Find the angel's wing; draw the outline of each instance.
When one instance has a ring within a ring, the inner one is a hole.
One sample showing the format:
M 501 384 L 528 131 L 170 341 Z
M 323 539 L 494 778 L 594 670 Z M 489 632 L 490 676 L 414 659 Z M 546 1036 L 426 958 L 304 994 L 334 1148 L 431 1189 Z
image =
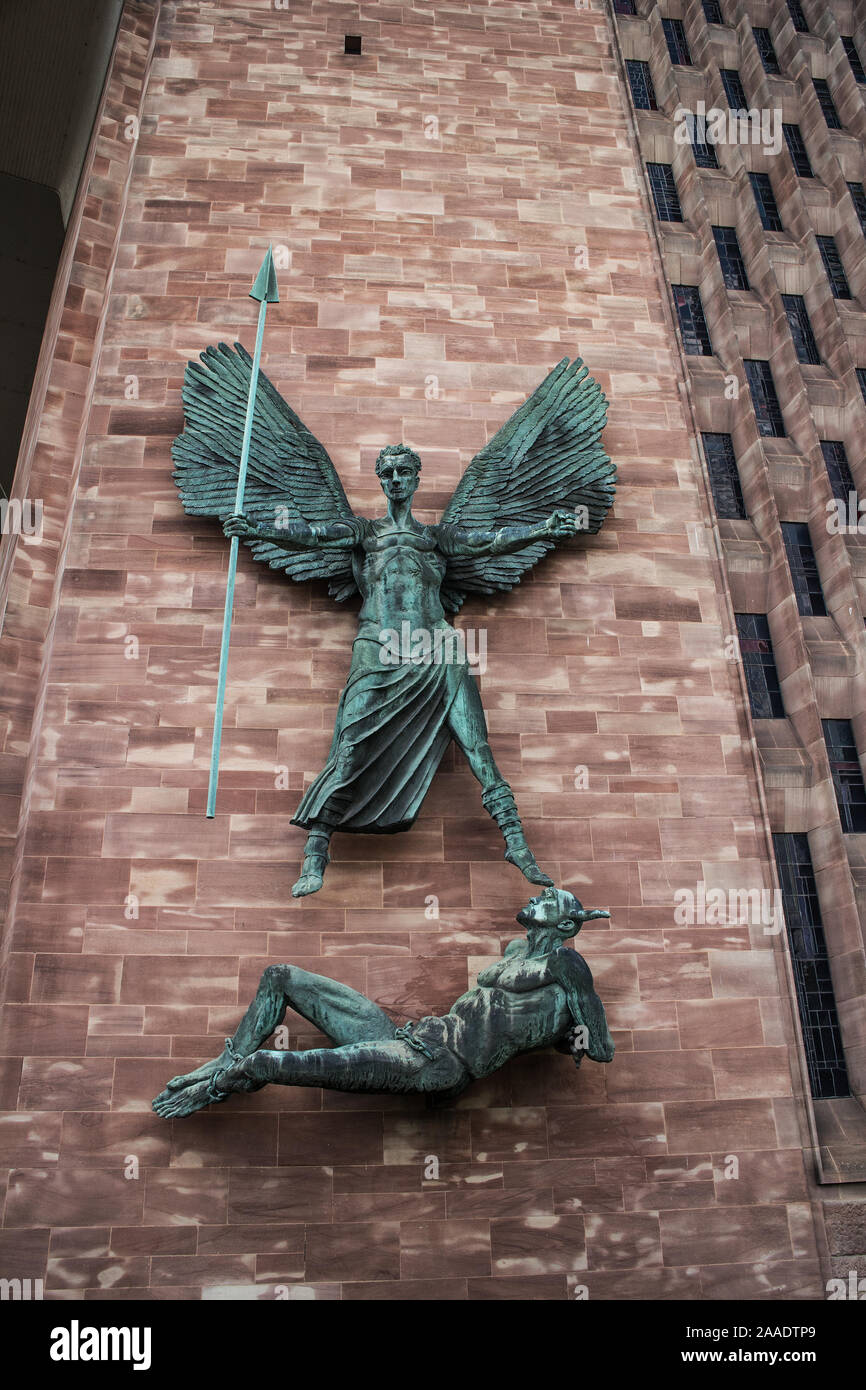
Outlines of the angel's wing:
M 182 397 L 185 410 L 185 431 L 173 441 L 174 478 L 186 513 L 225 519 L 234 513 L 240 455 L 251 372 L 251 356 L 239 342 L 234 350 L 222 342 L 200 354 L 203 365 L 189 361 L 185 373 Z M 338 475 L 325 448 L 303 424 L 265 374 L 259 372 L 243 510 L 251 520 L 273 527 L 290 522 L 334 522 L 350 520 L 354 517 Z M 301 582 L 308 579 L 328 579 L 331 594 L 340 601 L 357 591 L 351 567 L 351 550 L 285 550 L 269 541 L 254 539 L 247 542 L 257 559 Z
M 601 447 L 600 436 L 606 420 L 607 400 L 579 357 L 572 362 L 564 358 L 470 463 L 441 518 L 442 523 L 469 529 L 494 530 L 503 526 L 541 523 L 556 508 L 579 510 L 581 530 L 597 533 L 613 500 L 616 469 Z M 450 557 L 442 589 L 443 603 L 456 612 L 469 590 L 487 594 L 511 588 L 556 542 L 553 538 L 535 542 L 515 553 L 496 556 Z

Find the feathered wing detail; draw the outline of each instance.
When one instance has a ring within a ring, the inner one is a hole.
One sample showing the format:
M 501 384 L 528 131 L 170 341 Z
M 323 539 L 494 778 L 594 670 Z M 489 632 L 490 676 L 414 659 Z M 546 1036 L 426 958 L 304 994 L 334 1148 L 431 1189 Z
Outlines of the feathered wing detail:
M 555 508 L 586 509 L 582 530 L 597 533 L 613 500 L 616 469 L 602 448 L 600 436 L 607 417 L 607 399 L 581 359 L 563 359 L 469 464 L 442 517 L 441 523 L 471 529 L 494 530 L 502 526 L 535 524 L 547 518 Z M 509 589 L 558 542 L 552 538 L 537 542 L 506 556 L 450 557 L 442 591 L 443 603 L 455 612 L 469 591 L 487 594 Z
M 173 441 L 174 478 L 186 513 L 225 519 L 234 513 L 240 455 L 253 358 L 240 343 L 220 344 L 201 353 L 201 364 L 191 361 L 186 366 L 182 396 L 185 413 L 185 431 Z M 325 448 L 295 414 L 265 374 L 259 373 L 243 508 L 249 519 L 272 527 L 287 522 L 351 522 L 353 514 L 335 468 Z M 285 550 L 268 540 L 246 540 L 257 560 L 284 571 L 295 580 L 322 579 L 329 581 L 330 593 L 339 601 L 356 592 L 349 550 Z

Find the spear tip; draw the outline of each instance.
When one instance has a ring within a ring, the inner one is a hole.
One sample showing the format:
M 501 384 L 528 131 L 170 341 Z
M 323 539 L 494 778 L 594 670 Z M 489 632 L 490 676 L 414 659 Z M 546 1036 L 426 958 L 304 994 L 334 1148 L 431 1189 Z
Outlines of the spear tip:
M 253 299 L 270 303 L 279 302 L 276 274 L 273 259 L 272 248 L 269 244 L 268 250 L 259 270 L 249 295 Z

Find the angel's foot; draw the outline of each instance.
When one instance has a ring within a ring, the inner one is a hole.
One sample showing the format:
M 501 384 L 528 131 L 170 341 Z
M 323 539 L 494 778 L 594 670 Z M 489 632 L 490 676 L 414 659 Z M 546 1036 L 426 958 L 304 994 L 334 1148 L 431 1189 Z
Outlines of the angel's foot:
M 553 886 L 553 880 L 538 865 L 532 852 L 524 842 L 522 846 L 516 846 L 507 848 L 504 856 L 507 861 L 518 867 L 528 881 L 536 885 Z
M 301 875 L 292 888 L 292 897 L 303 897 L 319 891 L 323 885 L 324 874 L 330 861 L 329 848 L 331 830 L 319 822 L 310 831 L 305 846 Z
M 505 859 L 520 869 L 526 878 L 534 884 L 553 887 L 553 880 L 540 868 L 527 844 L 511 788 L 505 781 L 498 781 L 482 793 L 482 801 L 488 812 L 498 824 L 505 840 Z
M 301 875 L 292 888 L 292 896 L 297 898 L 309 895 L 319 891 L 323 885 L 324 874 L 329 860 L 329 855 L 311 854 L 304 857 Z

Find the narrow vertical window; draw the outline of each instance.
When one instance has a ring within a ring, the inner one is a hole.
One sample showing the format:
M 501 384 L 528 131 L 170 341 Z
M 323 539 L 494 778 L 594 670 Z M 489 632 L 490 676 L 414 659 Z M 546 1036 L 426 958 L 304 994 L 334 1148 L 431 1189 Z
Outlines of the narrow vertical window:
M 781 409 L 775 388 L 769 363 L 765 360 L 747 359 L 744 364 L 760 435 L 768 437 L 783 437 L 786 433 Z
M 657 216 L 660 221 L 683 222 L 683 217 L 677 191 L 672 165 L 648 162 L 647 167 L 648 176 Z
M 799 125 L 783 123 L 783 133 L 796 173 L 801 177 L 813 178 L 814 175 Z
M 673 285 L 672 289 L 686 353 L 690 355 L 712 355 L 712 348 L 698 288 L 693 286 Z
M 856 491 L 843 441 L 821 440 L 821 449 L 834 497 L 847 503 L 851 492 Z
M 866 196 L 862 183 L 852 182 L 848 182 L 847 186 L 855 208 L 862 231 L 866 236 Z
M 765 173 L 757 173 L 751 172 L 749 177 L 762 225 L 765 230 L 783 231 L 783 226 L 780 214 L 775 199 L 769 175 Z
M 857 50 L 852 37 L 847 37 L 841 36 L 841 41 L 853 73 L 855 78 L 858 83 L 866 83 L 866 76 Z
M 706 460 L 715 509 L 719 518 L 737 520 L 747 518 L 747 514 L 731 436 L 727 433 L 702 432 L 701 439 Z
M 672 64 L 691 66 L 692 62 L 683 23 L 678 19 L 663 18 L 662 24 Z
M 810 32 L 807 24 L 800 0 L 787 0 L 787 6 L 795 31 L 805 33 Z
M 773 46 L 770 34 L 768 29 L 753 27 L 752 31 L 764 69 L 769 74 L 779 75 L 781 71 Z
M 774 719 L 785 718 L 785 712 L 775 662 L 767 617 L 760 614 L 735 614 L 740 651 L 744 667 L 752 714 L 754 718 Z
M 842 125 L 830 91 L 828 82 L 824 79 L 813 79 L 813 85 L 827 125 L 831 129 L 841 129 Z
M 806 835 L 801 833 L 773 834 L 774 850 L 783 901 L 786 929 L 811 1092 L 816 1099 L 842 1097 L 850 1094 L 847 1072 L 813 865 Z
M 863 833 L 866 829 L 866 789 L 850 719 L 821 719 L 843 833 Z
M 836 245 L 835 238 L 831 236 L 817 235 L 816 238 L 821 256 L 834 298 L 841 299 L 852 299 L 851 293 L 843 265 Z
M 724 281 L 726 288 L 748 290 L 750 287 L 735 228 L 727 227 L 713 226 L 712 229 L 721 266 Z
M 728 103 L 731 110 L 748 110 L 748 103 L 739 72 L 732 69 L 721 69 L 720 74 Z
M 819 364 L 821 360 L 806 308 L 803 296 L 782 294 L 782 299 L 799 363 Z
M 825 616 L 827 612 L 808 525 L 801 523 L 782 523 L 781 527 L 799 612 L 803 616 Z
M 689 134 L 694 156 L 697 166 L 701 168 L 718 169 L 719 163 L 713 145 L 705 140 L 699 138 L 696 122 L 691 122 L 689 126 Z
M 649 65 L 646 61 L 627 60 L 626 64 L 627 72 L 633 103 L 637 109 L 658 110 L 656 96 Z

